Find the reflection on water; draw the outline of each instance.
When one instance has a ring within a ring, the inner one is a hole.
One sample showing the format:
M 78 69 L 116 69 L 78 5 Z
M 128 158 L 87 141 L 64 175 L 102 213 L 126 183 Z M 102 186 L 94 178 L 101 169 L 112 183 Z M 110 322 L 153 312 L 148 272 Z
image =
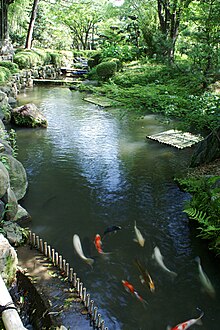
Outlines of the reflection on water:
M 178 189 L 172 179 L 187 167 L 192 150 L 188 149 L 180 151 L 146 139 L 146 135 L 160 132 L 168 128 L 151 115 L 135 121 L 130 117 L 119 118 L 115 115 L 96 106 L 82 101 L 80 93 L 63 88 L 36 88 L 20 98 L 20 102 L 33 102 L 41 108 L 48 120 L 48 129 L 18 129 L 19 160 L 25 165 L 29 181 L 29 189 L 22 203 L 32 216 L 32 230 L 45 239 L 67 259 L 74 268 L 98 305 L 109 329 L 131 330 L 135 329 L 156 330 L 166 329 L 168 324 L 173 325 L 198 315 L 197 306 L 205 311 L 204 324 L 201 329 L 217 330 L 220 319 L 217 302 L 207 297 L 201 290 L 195 258 L 199 254 L 206 270 L 213 282 L 219 295 L 219 266 L 207 251 L 203 244 L 191 234 L 186 216 L 182 211 L 184 203 L 190 197 Z M 96 233 L 103 235 L 104 230 L 110 225 L 119 225 L 123 228 L 118 233 L 106 236 L 103 242 L 103 250 L 112 253 L 106 258 L 98 254 L 93 243 Z M 154 294 L 141 284 L 138 270 L 134 263 L 136 256 L 147 267 L 157 287 Z M 72 244 L 72 236 L 76 233 L 80 236 L 85 254 L 95 259 L 93 270 L 81 260 L 74 252 Z M 153 249 L 156 245 L 160 248 L 166 266 L 179 274 L 175 280 L 162 270 L 152 258 Z M 121 280 L 128 280 L 148 302 L 146 310 L 137 299 L 123 289 Z M 140 247 L 134 240 L 134 221 L 146 240 L 144 248 Z

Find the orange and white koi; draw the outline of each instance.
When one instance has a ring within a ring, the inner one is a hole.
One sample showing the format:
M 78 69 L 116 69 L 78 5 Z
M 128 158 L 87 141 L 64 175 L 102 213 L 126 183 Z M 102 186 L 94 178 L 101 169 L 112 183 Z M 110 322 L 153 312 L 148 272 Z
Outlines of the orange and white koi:
M 190 327 L 195 324 L 200 325 L 202 325 L 201 318 L 203 317 L 204 313 L 203 311 L 200 316 L 196 319 L 191 319 L 182 323 L 179 324 L 174 327 L 169 327 L 168 325 L 167 330 L 185 330 L 189 328 Z
M 102 246 L 101 236 L 98 234 L 96 234 L 94 242 L 96 248 L 98 252 L 98 253 L 102 254 L 103 253 Z
M 139 301 L 143 303 L 147 303 L 139 294 L 135 289 L 132 284 L 127 281 L 123 280 L 122 279 L 122 283 L 126 291 L 130 293 L 136 297 Z

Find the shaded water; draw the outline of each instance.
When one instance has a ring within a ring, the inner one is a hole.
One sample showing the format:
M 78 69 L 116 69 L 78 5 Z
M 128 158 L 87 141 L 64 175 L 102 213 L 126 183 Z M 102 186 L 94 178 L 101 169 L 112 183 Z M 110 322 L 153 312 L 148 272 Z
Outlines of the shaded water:
M 152 330 L 165 330 L 168 324 L 174 325 L 188 319 L 197 317 L 199 313 L 195 308 L 200 307 L 205 313 L 201 329 L 212 330 L 219 329 L 220 314 L 219 297 L 220 292 L 219 277 L 219 261 L 209 254 L 204 244 L 191 233 L 186 216 L 182 211 L 184 203 L 190 197 L 179 190 L 173 180 L 188 165 L 192 150 L 186 149 L 181 151 L 146 139 L 146 135 L 160 132 L 168 128 L 151 115 L 135 121 L 129 116 L 120 117 L 110 111 L 106 111 L 94 105 L 84 102 L 80 93 L 57 87 L 45 88 L 35 87 L 33 90 L 19 96 L 20 103 L 33 102 L 41 108 L 48 120 L 48 129 L 21 129 L 17 130 L 19 153 L 18 158 L 23 164 L 28 174 L 29 188 L 22 204 L 32 216 L 31 229 L 55 248 L 74 268 L 95 301 L 110 330 L 118 329 L 129 330 L 137 329 Z M 218 296 L 214 300 L 201 290 L 195 258 L 198 254 L 201 258 L 203 267 L 214 285 Z M 123 228 L 116 234 L 106 236 L 103 242 L 103 250 L 110 253 L 107 258 L 98 254 L 93 243 L 96 233 L 103 235 L 104 230 L 110 225 L 119 225 Z M 146 266 L 154 281 L 156 288 L 155 293 L 151 293 L 147 287 L 141 284 L 138 270 L 134 263 L 136 257 Z M 76 232 L 80 236 L 85 255 L 95 259 L 93 270 L 74 253 L 72 238 Z M 157 245 L 160 249 L 166 266 L 179 274 L 175 280 L 152 259 L 153 248 Z M 121 280 L 128 280 L 148 303 L 146 307 L 123 288 Z M 135 221 L 146 241 L 144 248 L 133 241 Z

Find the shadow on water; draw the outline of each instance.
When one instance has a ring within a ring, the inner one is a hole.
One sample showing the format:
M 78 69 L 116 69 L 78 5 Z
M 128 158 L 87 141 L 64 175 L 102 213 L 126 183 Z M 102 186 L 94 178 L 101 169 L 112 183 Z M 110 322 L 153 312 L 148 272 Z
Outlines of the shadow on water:
M 23 205 L 33 217 L 31 229 L 50 243 L 70 262 L 98 305 L 109 329 L 134 330 L 132 329 L 159 330 L 166 329 L 168 324 L 173 326 L 185 320 L 198 317 L 197 306 L 205 312 L 201 329 L 218 330 L 220 317 L 217 301 L 220 292 L 219 277 L 219 261 L 213 257 L 191 229 L 186 216 L 182 211 L 184 204 L 190 197 L 187 193 L 181 192 L 172 179 L 186 169 L 193 149 L 178 150 L 146 139 L 146 135 L 160 132 L 169 128 L 152 114 L 138 120 L 131 120 L 130 116 L 119 118 L 112 114 L 111 110 L 105 111 L 94 105 L 82 101 L 80 93 L 63 88 L 35 88 L 26 95 L 19 95 L 20 103 L 33 102 L 41 108 L 48 120 L 48 128 L 33 130 L 21 129 L 17 130 L 19 153 L 18 157 L 27 170 L 29 185 L 28 192 L 23 201 Z M 198 254 L 201 258 L 203 267 L 216 288 L 217 298 L 213 300 L 202 291 L 198 276 L 198 270 L 195 258 Z M 109 235 L 103 241 L 103 250 L 112 253 L 106 258 L 98 254 L 93 243 L 96 233 L 103 235 L 105 229 L 113 225 L 118 225 L 123 228 L 115 234 Z M 141 284 L 138 270 L 134 263 L 137 256 L 147 268 L 155 283 L 155 293 L 151 293 L 147 287 Z M 95 260 L 93 269 L 86 264 L 73 252 L 72 237 L 76 232 L 81 239 L 84 253 Z M 165 266 L 179 275 L 174 279 L 152 259 L 153 248 L 159 246 Z M 146 309 L 137 298 L 124 290 L 121 280 L 126 280 L 132 283 L 137 291 L 148 303 Z M 146 240 L 143 248 L 134 241 L 134 221 Z

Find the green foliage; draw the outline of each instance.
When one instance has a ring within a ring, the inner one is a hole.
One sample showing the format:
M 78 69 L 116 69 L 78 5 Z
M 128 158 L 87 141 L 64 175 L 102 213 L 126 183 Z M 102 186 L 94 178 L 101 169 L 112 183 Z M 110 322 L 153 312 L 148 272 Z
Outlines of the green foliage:
M 178 128 L 185 130 L 196 130 L 200 132 L 205 129 L 210 131 L 219 126 L 220 114 L 220 97 L 210 92 L 203 92 L 202 87 L 202 75 L 193 73 L 189 71 L 187 66 L 181 65 L 173 67 L 169 66 L 149 63 L 145 64 L 139 61 L 135 61 L 123 67 L 123 72 L 118 72 L 113 76 L 109 82 L 102 86 L 97 88 L 98 91 L 121 102 L 129 110 L 137 112 L 141 114 L 148 112 L 158 113 L 162 114 L 169 120 L 173 118 L 179 119 Z
M 14 62 L 18 65 L 19 69 L 27 69 L 38 66 L 39 65 L 43 65 L 44 61 L 43 56 L 41 55 L 37 52 L 33 50 L 17 50 L 14 56 Z
M 103 62 L 97 65 L 96 70 L 98 77 L 102 80 L 107 80 L 112 77 L 115 73 L 117 69 L 117 65 L 116 63 L 112 61 L 113 62 Z
M 213 249 L 215 253 L 220 254 L 220 176 L 215 176 L 213 177 L 191 177 L 183 179 L 177 179 L 182 189 L 190 193 L 192 196 L 191 200 L 186 205 L 184 209 L 188 216 L 199 223 L 199 228 L 198 228 L 200 232 L 199 237 L 209 240 L 208 244 L 210 249 Z
M 4 120 L 7 122 L 10 121 L 11 115 L 10 106 L 6 104 L 5 104 L 0 107 L 0 108 L 4 116 Z
M 14 129 L 10 129 L 8 136 L 8 141 L 10 144 L 13 150 L 13 157 L 16 158 L 17 156 L 18 149 L 17 144 L 17 139 L 16 141 L 17 136 L 15 131 Z
M 15 63 L 8 61 L 0 61 L 0 67 L 4 67 L 9 69 L 11 73 L 17 73 L 18 71 L 18 65 Z
M 124 45 L 116 44 L 112 44 L 108 42 L 105 42 L 102 47 L 102 57 L 104 61 L 107 58 L 116 58 L 122 62 L 127 62 L 135 60 L 137 56 L 137 48 L 131 45 Z
M 9 69 L 5 67 L 1 66 L 0 67 L 0 84 L 3 84 L 7 82 L 11 76 L 11 73 Z

